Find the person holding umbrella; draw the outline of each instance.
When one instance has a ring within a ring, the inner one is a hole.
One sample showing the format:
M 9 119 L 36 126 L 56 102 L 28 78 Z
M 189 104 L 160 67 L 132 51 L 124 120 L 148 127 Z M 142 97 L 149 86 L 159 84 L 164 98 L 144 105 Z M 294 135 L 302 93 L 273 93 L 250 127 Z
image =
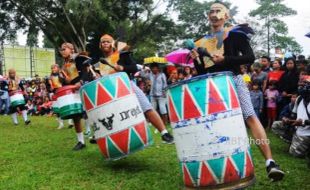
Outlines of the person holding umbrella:
M 191 57 L 193 58 L 195 67 L 198 73 L 199 74 L 211 73 L 225 71 L 230 71 L 234 73 L 234 80 L 244 118 L 252 133 L 255 139 L 263 143 L 259 143 L 259 147 L 266 160 L 266 168 L 268 177 L 273 181 L 281 180 L 284 176 L 284 173 L 272 158 L 271 150 L 268 143 L 266 134 L 262 125 L 256 115 L 253 108 L 248 90 L 244 82 L 240 73 L 240 65 L 251 63 L 253 63 L 255 58 L 253 51 L 249 43 L 249 36 L 254 31 L 245 24 L 237 26 L 230 30 L 223 27 L 229 16 L 229 11 L 222 3 L 215 3 L 211 5 L 208 15 L 212 31 L 211 34 L 196 42 L 196 46 L 202 46 L 208 49 L 198 48 L 191 51 Z M 215 65 L 210 66 L 206 66 L 204 62 L 204 57 L 211 54 L 211 59 Z

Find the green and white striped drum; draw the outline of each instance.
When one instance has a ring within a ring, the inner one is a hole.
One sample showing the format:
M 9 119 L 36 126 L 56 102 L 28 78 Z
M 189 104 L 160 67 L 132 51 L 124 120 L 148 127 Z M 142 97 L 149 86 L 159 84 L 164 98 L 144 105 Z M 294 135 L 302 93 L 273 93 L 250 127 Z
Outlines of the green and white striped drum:
M 144 114 L 140 106 L 137 98 L 133 90 L 129 79 L 126 73 L 119 73 L 108 75 L 84 85 L 80 90 L 80 94 L 82 98 L 83 104 L 87 114 L 89 122 L 93 125 L 94 135 L 100 150 L 104 157 L 108 160 L 116 160 L 126 156 L 136 151 L 141 150 L 152 144 L 152 137 L 144 116 Z
M 58 114 L 59 112 L 59 108 L 57 100 L 57 96 L 55 95 L 53 95 L 52 98 L 52 109 L 54 113 L 54 114 Z
M 62 88 L 57 89 L 56 94 L 57 98 L 57 102 L 59 109 L 59 115 L 61 118 L 62 119 L 71 119 L 77 116 L 83 115 L 82 114 L 83 112 L 81 99 L 79 93 L 75 91 L 75 86 L 71 85 L 67 85 L 69 86 L 60 87 Z
M 251 156 L 247 133 L 234 82 L 230 72 L 217 73 L 199 76 L 183 81 L 170 86 L 167 93 L 169 113 L 179 160 L 182 171 L 184 183 L 188 187 L 212 189 L 239 189 L 253 184 L 255 180 L 253 163 Z
M 9 93 L 10 100 L 10 104 L 12 107 L 16 107 L 20 105 L 24 105 L 26 104 L 23 94 L 24 93 L 20 90 L 15 90 L 17 91 L 13 91 Z

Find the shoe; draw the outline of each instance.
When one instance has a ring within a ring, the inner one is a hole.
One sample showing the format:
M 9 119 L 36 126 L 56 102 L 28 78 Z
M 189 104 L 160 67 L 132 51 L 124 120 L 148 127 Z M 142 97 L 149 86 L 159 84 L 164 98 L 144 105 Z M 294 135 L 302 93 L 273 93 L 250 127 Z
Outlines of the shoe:
M 28 119 L 26 122 L 25 120 L 25 125 L 27 125 L 31 123 L 30 119 L 29 121 Z
M 86 145 L 80 142 L 78 142 L 73 149 L 75 151 L 81 150 L 82 149 L 86 147 Z
M 57 129 L 61 129 L 65 127 L 63 125 L 59 125 Z
M 273 182 L 282 180 L 282 178 L 283 178 L 285 174 L 279 167 L 280 166 L 275 163 L 276 162 L 271 161 L 269 165 L 269 166 L 266 167 L 267 174 L 268 178 L 270 178 Z
M 97 144 L 97 143 L 94 136 L 93 136 L 91 137 L 90 138 L 89 143 L 92 144 Z
M 19 125 L 17 124 L 19 123 L 14 123 L 15 126 Z
M 168 133 L 164 133 L 166 134 L 162 135 L 162 139 L 163 143 L 172 144 L 174 144 L 174 140 L 173 136 Z
M 69 129 L 73 128 L 74 125 L 69 125 L 68 127 Z
M 90 131 L 86 131 L 85 133 L 84 131 L 84 136 L 88 136 L 92 133 Z

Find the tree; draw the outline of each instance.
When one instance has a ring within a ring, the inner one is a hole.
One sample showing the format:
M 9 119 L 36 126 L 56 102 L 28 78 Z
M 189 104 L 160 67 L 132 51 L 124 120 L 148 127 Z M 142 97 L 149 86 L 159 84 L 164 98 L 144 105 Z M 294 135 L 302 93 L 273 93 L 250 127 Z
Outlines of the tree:
M 154 50 L 158 48 L 160 43 L 164 43 L 167 38 L 174 38 L 175 30 L 175 24 L 173 20 L 168 18 L 166 14 L 157 14 L 153 11 L 160 6 L 163 0 L 147 0 L 143 1 L 135 0 L 83 0 L 79 1 L 73 0 L 47 0 L 43 1 L 33 0 L 2 0 L 0 3 L 1 10 L 0 15 L 0 26 L 8 28 L 6 31 L 0 30 L 0 37 L 6 38 L 10 35 L 17 36 L 11 31 L 16 31 L 20 29 L 31 29 L 32 25 L 37 29 L 41 30 L 44 34 L 45 42 L 50 42 L 54 47 L 58 47 L 63 42 L 71 42 L 78 51 L 83 51 L 88 50 L 94 52 L 98 51 L 99 38 L 104 33 L 109 33 L 115 36 L 115 39 L 124 40 L 134 47 L 141 47 L 144 42 L 150 49 Z
M 30 25 L 27 32 L 27 40 L 26 44 L 31 47 L 39 46 L 38 45 L 38 36 L 39 30 L 36 26 L 32 25 Z
M 260 20 L 264 20 L 264 26 L 266 30 L 267 42 L 267 51 L 270 56 L 270 49 L 279 46 L 282 48 L 297 52 L 295 53 L 301 52 L 301 46 L 291 37 L 287 37 L 288 31 L 287 25 L 281 20 L 279 18 L 292 15 L 296 15 L 297 13 L 296 11 L 288 7 L 283 4 L 283 0 L 255 0 L 260 5 L 257 9 L 250 11 L 249 16 L 256 17 Z

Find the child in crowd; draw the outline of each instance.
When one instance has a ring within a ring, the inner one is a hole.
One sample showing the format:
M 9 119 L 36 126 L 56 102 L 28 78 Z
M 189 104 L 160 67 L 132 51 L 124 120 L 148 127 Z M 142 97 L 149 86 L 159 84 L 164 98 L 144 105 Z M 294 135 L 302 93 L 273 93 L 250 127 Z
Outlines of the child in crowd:
M 260 118 L 260 114 L 262 113 L 263 109 L 263 94 L 258 83 L 259 82 L 254 81 L 251 86 L 250 90 L 250 94 L 252 105 L 253 103 L 254 110 L 257 116 L 257 118 Z
M 279 92 L 276 88 L 276 87 L 275 83 L 271 82 L 268 86 L 268 88 L 265 92 L 265 97 L 267 100 L 267 110 L 268 124 L 267 129 L 270 129 L 272 124 L 275 120 L 277 115 L 277 101 L 279 97 Z
M 29 115 L 34 115 L 35 113 L 35 107 L 32 101 L 32 100 L 29 99 L 27 102 L 26 107 L 28 116 Z

